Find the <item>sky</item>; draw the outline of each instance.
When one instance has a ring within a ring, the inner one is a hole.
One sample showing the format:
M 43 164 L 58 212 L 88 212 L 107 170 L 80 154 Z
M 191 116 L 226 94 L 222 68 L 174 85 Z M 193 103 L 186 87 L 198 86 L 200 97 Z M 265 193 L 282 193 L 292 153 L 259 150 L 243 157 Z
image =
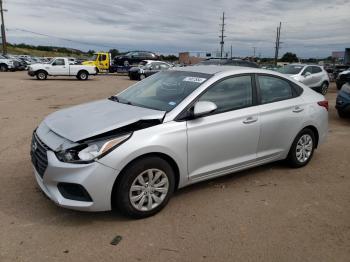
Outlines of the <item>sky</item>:
M 282 43 L 280 53 L 293 52 L 302 58 L 315 57 L 328 57 L 332 51 L 341 51 L 350 46 L 350 0 L 251 0 L 247 1 L 227 0 L 127 0 L 121 1 L 105 0 L 101 1 L 91 0 L 78 1 L 74 0 L 4 0 L 4 9 L 9 9 L 5 14 L 5 20 L 8 42 L 72 47 L 84 50 L 92 49 L 97 51 L 115 48 L 121 51 L 136 50 L 147 50 L 165 54 L 172 53 L 176 54 L 182 51 L 194 51 L 215 52 L 219 50 L 220 18 L 224 11 L 226 16 L 225 35 L 225 51 L 229 52 L 232 44 L 233 56 L 253 56 L 253 47 L 256 47 L 256 56 L 267 57 L 273 57 L 277 25 L 282 21 L 281 39 Z

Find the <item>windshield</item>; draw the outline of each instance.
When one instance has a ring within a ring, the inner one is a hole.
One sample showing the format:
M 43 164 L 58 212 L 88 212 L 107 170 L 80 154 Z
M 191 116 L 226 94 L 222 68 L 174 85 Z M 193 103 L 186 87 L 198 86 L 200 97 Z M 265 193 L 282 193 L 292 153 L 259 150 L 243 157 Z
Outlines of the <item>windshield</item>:
M 305 67 L 301 65 L 287 65 L 279 69 L 278 70 L 278 71 L 284 74 L 294 74 L 292 75 L 297 74 L 301 72 L 301 70 Z
M 147 61 L 141 61 L 139 64 L 139 66 L 143 66 L 147 65 Z
M 93 61 L 97 60 L 97 58 L 98 54 L 94 54 L 91 59 L 91 61 Z
M 152 109 L 169 112 L 174 108 L 189 95 L 203 83 L 213 75 L 200 73 L 180 71 L 163 71 L 135 84 L 117 96 L 119 102 Z

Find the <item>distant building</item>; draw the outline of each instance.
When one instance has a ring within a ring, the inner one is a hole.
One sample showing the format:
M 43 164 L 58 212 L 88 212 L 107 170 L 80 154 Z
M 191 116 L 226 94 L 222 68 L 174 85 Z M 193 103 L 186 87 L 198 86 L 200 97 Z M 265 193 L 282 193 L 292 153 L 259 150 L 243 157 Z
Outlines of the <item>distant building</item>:
M 196 64 L 200 62 L 206 58 L 205 54 L 205 52 L 203 57 L 203 53 L 195 52 L 183 52 L 179 53 L 179 62 L 180 64 L 191 65 Z
M 345 48 L 345 51 L 338 51 L 332 52 L 332 58 L 333 58 L 338 62 L 346 64 L 350 64 L 350 48 Z

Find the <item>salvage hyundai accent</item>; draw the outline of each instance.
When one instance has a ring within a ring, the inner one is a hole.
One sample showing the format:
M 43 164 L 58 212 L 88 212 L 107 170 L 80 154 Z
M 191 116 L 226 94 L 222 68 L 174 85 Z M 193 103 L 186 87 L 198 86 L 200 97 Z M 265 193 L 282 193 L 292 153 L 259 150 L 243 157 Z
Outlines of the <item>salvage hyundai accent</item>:
M 119 94 L 106 99 L 61 110 L 46 117 L 34 132 L 31 147 L 31 156 L 36 179 L 40 187 L 50 199 L 61 206 L 77 210 L 100 211 L 110 210 L 115 207 L 128 216 L 140 218 L 155 214 L 165 206 L 176 189 L 201 181 L 274 161 L 286 159 L 292 167 L 301 167 L 306 165 L 312 157 L 314 150 L 325 140 L 328 126 L 328 103 L 323 96 L 300 83 L 275 72 L 253 68 L 214 66 L 195 66 L 197 67 L 178 68 L 158 73 L 130 87 Z

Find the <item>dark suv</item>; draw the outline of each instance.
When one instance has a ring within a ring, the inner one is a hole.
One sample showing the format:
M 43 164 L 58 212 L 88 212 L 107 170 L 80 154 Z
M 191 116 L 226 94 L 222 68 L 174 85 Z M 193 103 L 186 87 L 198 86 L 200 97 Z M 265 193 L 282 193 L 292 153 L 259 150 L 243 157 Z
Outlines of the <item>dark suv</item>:
M 237 66 L 248 67 L 259 68 L 258 64 L 248 61 L 240 59 L 231 58 L 227 59 L 213 58 L 209 58 L 211 59 L 207 59 L 197 64 L 198 65 L 218 65 Z
M 139 63 L 143 60 L 158 60 L 158 56 L 154 53 L 146 51 L 132 51 L 130 52 L 129 52 L 124 55 L 122 55 L 114 57 L 113 62 L 114 60 L 114 65 L 121 66 L 127 66 L 134 65 Z

